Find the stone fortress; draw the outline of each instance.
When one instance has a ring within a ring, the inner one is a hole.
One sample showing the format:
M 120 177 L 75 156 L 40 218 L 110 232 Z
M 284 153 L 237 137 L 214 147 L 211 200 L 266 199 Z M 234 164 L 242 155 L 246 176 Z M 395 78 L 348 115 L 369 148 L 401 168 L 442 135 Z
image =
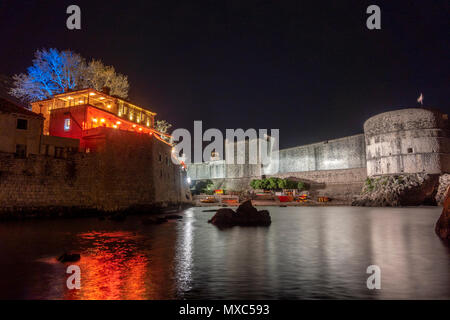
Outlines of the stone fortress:
M 390 175 L 415 174 L 429 174 L 437 177 L 441 176 L 441 182 L 447 184 L 450 171 L 450 133 L 448 115 L 432 108 L 408 108 L 382 113 L 369 118 L 364 124 L 364 133 L 360 134 L 281 150 L 278 151 L 278 161 L 275 154 L 271 154 L 271 163 L 267 165 L 257 164 L 226 164 L 224 160 L 218 160 L 188 165 L 188 176 L 193 180 L 211 179 L 215 183 L 215 187 L 227 190 L 242 191 L 250 189 L 249 182 L 253 179 L 268 177 L 294 178 L 308 182 L 315 193 L 349 201 L 360 193 L 366 179 Z

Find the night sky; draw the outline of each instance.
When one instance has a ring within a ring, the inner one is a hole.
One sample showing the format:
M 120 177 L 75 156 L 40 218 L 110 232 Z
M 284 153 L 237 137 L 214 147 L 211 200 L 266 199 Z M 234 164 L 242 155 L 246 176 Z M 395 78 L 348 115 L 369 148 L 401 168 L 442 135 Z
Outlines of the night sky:
M 32 60 L 34 51 L 40 48 L 70 49 L 87 58 L 102 59 L 105 64 L 114 66 L 118 72 L 128 75 L 130 84 L 129 100 L 158 113 L 158 119 L 165 119 L 177 127 L 191 129 L 195 120 L 203 120 L 203 128 L 280 128 L 280 147 L 287 147 L 361 133 L 364 120 L 377 113 L 403 107 L 415 107 L 417 98 L 422 91 L 427 105 L 449 112 L 449 35 L 450 0 L 426 1 L 263 1 L 230 0 L 190 1 L 20 1 L 0 0 L 0 74 L 9 76 L 26 71 Z M 66 7 L 72 4 L 80 5 L 82 14 L 82 30 L 69 31 L 66 27 Z M 375 3 L 381 7 L 381 30 L 367 30 L 366 25 L 366 7 Z

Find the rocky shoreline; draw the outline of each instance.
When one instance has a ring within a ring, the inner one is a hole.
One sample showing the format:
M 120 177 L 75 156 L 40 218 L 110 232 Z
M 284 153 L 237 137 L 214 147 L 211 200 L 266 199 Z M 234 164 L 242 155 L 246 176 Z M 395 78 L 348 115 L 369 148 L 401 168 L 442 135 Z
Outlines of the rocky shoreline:
M 367 178 L 360 196 L 352 202 L 352 206 L 365 206 L 380 207 L 393 206 L 391 207 L 404 206 L 436 205 L 435 195 L 439 184 L 439 175 L 433 175 L 420 173 L 418 174 L 389 175 L 372 178 Z

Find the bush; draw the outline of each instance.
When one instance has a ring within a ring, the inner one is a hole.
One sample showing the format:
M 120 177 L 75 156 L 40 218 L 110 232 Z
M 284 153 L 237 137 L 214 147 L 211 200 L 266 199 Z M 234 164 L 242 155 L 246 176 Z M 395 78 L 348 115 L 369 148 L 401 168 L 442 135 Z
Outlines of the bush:
M 278 181 L 282 179 L 272 177 L 268 179 L 267 184 L 267 189 L 271 190 L 275 190 L 278 189 Z
M 301 191 L 301 190 L 305 190 L 306 188 L 305 184 L 303 183 L 305 182 L 299 181 L 297 184 L 297 189 Z
M 261 183 L 262 181 L 258 179 L 254 179 L 250 182 L 250 186 L 254 189 L 261 189 Z
M 213 194 L 214 190 L 213 191 L 214 184 L 211 180 L 207 179 L 209 180 L 200 180 L 195 183 L 191 189 L 192 193 L 197 194 L 204 193 L 209 194 Z
M 367 177 L 365 181 L 365 186 L 368 191 L 373 191 L 375 187 L 374 182 L 374 180 L 368 177 Z

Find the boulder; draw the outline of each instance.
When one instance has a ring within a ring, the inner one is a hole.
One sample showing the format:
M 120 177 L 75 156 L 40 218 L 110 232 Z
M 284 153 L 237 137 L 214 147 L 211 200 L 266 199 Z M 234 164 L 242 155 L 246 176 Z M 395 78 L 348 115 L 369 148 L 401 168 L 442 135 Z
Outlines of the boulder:
M 447 189 L 444 201 L 442 213 L 436 224 L 435 229 L 435 231 L 440 238 L 444 240 L 450 241 L 450 185 Z
M 79 261 L 81 257 L 79 253 L 68 252 L 64 252 L 60 257 L 59 256 L 57 260 L 61 262 L 74 262 Z
M 208 222 L 220 227 L 245 226 L 267 226 L 271 224 L 271 220 L 269 212 L 267 210 L 263 210 L 259 211 L 252 205 L 251 200 L 247 200 L 240 205 L 235 212 L 229 208 L 224 208 L 218 209 L 216 213 Z

